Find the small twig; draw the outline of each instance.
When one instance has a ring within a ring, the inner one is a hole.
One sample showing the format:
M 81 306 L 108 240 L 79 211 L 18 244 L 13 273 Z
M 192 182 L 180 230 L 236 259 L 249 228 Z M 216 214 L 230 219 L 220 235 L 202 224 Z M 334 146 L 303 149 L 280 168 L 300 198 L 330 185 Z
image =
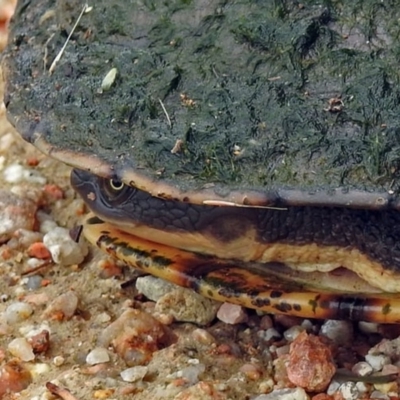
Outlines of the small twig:
M 38 266 L 31 268 L 21 273 L 21 276 L 29 275 L 30 274 L 35 273 L 40 270 L 44 268 L 46 268 L 54 265 L 53 261 L 47 261 L 42 264 Z
M 48 46 L 52 39 L 54 38 L 55 34 L 56 33 L 53 33 L 46 42 L 45 45 L 45 49 L 43 59 L 44 72 L 46 70 L 46 66 L 48 59 L 47 60 L 48 54 Z
M 271 81 L 276 81 L 281 79 L 281 76 L 276 76 L 268 78 L 268 82 L 269 81 L 273 82 Z
M 226 207 L 229 206 L 243 208 L 248 208 L 253 207 L 255 206 L 250 205 L 241 204 L 228 201 L 218 200 L 204 200 L 202 203 L 206 205 L 215 206 L 222 206 Z M 259 206 L 257 205 L 256 207 L 258 208 L 275 210 L 282 211 L 287 211 L 287 208 L 285 207 L 264 206 Z
M 168 123 L 169 127 L 173 126 L 172 125 L 170 118 L 166 109 L 161 99 L 158 99 L 163 110 L 166 116 Z
M 217 72 L 216 71 L 214 66 L 212 66 L 212 71 L 217 79 L 219 79 L 219 76 Z
M 79 399 L 70 393 L 69 390 L 61 388 L 58 386 L 50 382 L 47 382 L 46 385 L 47 390 L 49 390 L 51 394 L 55 395 L 59 397 L 64 400 L 79 400 Z
M 50 67 L 49 72 L 50 76 L 54 71 L 56 67 L 56 65 L 61 58 L 69 41 L 78 25 L 83 15 L 86 11 L 88 7 L 88 4 L 85 4 L 80 14 L 67 39 L 60 51 L 57 55 Z

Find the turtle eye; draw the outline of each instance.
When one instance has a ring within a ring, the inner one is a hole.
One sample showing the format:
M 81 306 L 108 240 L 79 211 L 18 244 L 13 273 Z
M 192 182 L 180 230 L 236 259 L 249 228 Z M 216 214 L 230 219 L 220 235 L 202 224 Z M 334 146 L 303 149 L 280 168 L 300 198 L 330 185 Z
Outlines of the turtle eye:
M 132 189 L 130 186 L 125 184 L 121 181 L 117 179 L 102 179 L 101 183 L 102 182 L 100 190 L 101 195 L 106 202 L 113 202 L 115 201 L 120 202 L 124 200 L 131 193 Z
M 121 191 L 125 186 L 126 185 L 122 182 L 117 180 L 111 179 L 109 181 L 109 185 L 111 189 L 117 192 Z

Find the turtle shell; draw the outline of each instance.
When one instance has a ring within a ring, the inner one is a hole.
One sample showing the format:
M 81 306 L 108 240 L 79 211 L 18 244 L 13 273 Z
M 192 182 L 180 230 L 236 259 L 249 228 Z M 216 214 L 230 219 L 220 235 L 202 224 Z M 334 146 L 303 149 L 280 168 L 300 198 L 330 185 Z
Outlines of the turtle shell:
M 7 82 L 5 101 L 10 119 L 24 138 L 46 153 L 73 166 L 138 187 L 156 196 L 196 203 L 258 206 L 285 205 L 331 205 L 364 208 L 400 208 L 399 156 L 400 152 L 400 80 L 398 64 L 400 8 L 378 0 L 351 2 L 294 1 L 284 2 L 237 0 L 168 0 L 97 1 L 83 10 L 81 1 L 73 0 L 19 1 L 14 18 L 9 45 L 3 58 L 3 68 Z

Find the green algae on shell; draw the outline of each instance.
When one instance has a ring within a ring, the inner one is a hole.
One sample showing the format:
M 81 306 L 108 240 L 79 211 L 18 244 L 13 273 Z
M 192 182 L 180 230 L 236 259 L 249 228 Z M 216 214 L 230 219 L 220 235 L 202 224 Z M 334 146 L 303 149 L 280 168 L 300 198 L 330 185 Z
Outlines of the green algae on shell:
M 89 169 L 98 174 L 123 180 L 155 195 L 200 203 L 209 200 L 251 205 L 324 204 L 358 207 L 399 207 L 400 101 L 398 58 L 400 47 L 398 40 L 400 11 L 395 4 L 371 0 L 363 2 L 328 1 L 278 2 L 227 0 L 215 2 L 182 0 L 160 1 L 97 1 L 81 19 L 53 73 L 47 71 L 64 43 L 82 9 L 82 3 L 75 0 L 38 0 L 33 7 L 25 2 L 19 2 L 12 27 L 10 43 L 2 61 L 7 82 L 5 99 L 9 116 L 23 137 L 44 151 L 76 167 Z M 103 78 L 112 67 L 119 71 L 110 90 L 99 92 Z M 340 107 L 330 107 L 332 100 L 340 99 Z M 179 151 L 171 152 L 178 140 L 181 144 Z

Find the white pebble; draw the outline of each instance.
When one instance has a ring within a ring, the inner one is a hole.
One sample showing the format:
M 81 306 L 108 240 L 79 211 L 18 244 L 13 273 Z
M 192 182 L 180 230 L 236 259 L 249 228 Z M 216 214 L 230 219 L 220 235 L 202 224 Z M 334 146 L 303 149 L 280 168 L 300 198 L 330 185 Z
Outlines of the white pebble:
M 332 395 L 339 389 L 340 385 L 340 383 L 334 380 L 332 380 L 328 387 L 326 392 L 328 395 Z
M 53 230 L 58 227 L 56 223 L 51 217 L 51 216 L 40 210 L 39 210 L 36 215 L 40 225 L 39 229 L 41 233 L 45 234 Z
M 28 169 L 24 167 L 19 164 L 12 164 L 5 168 L 3 172 L 4 180 L 9 183 L 19 183 L 23 181 L 31 182 L 32 183 L 36 183 L 44 185 L 47 181 L 45 177 L 40 174 L 36 171 Z
M 270 328 L 266 330 L 265 333 L 264 339 L 267 341 L 273 338 L 280 338 L 281 336 L 281 334 L 274 328 Z
M 389 356 L 382 354 L 375 355 L 371 354 L 367 354 L 365 357 L 366 362 L 372 367 L 374 371 L 378 371 L 382 370 L 383 366 L 391 363 L 391 360 Z
M 58 227 L 56 222 L 52 220 L 44 220 L 40 225 L 39 229 L 42 234 L 45 234 L 57 228 Z
M 349 400 L 357 400 L 359 397 L 359 393 L 356 384 L 353 382 L 345 382 L 339 387 L 339 391 L 342 395 L 344 399 Z
M 217 314 L 217 318 L 221 321 L 231 325 L 242 323 L 248 321 L 248 316 L 244 308 L 238 305 L 226 303 L 223 303 L 219 308 Z
M 185 368 L 178 372 L 177 376 L 183 378 L 191 385 L 192 385 L 196 384 L 199 380 L 199 375 L 203 373 L 205 370 L 205 365 L 201 363 L 197 364 L 199 365 L 195 365 L 189 366 Z
M 308 332 L 312 332 L 314 328 L 314 325 L 311 320 L 306 319 L 302 321 L 301 326 Z
M 43 313 L 43 317 L 47 318 L 52 316 L 53 314 L 57 314 L 58 312 L 62 312 L 64 319 L 70 319 L 75 314 L 79 301 L 78 297 L 74 291 L 71 290 L 67 292 L 60 295 L 53 300 L 48 306 Z
M 194 340 L 199 343 L 202 344 L 210 345 L 216 342 L 216 340 L 207 330 L 200 328 L 194 329 L 191 335 L 193 339 Z
M 308 400 L 309 398 L 306 392 L 301 388 L 297 388 L 295 389 L 277 389 L 267 394 L 265 394 L 259 395 L 253 398 L 253 400 Z
M 287 329 L 283 334 L 285 339 L 290 342 L 294 340 L 301 332 L 305 330 L 306 329 L 302 327 L 297 325 L 296 327 L 296 325 Z
M 42 239 L 43 235 L 40 233 L 20 228 L 22 229 L 18 229 L 15 233 L 15 237 L 16 235 L 18 239 L 18 244 L 22 247 L 28 247 L 33 243 L 42 241 Z
M 275 352 L 276 352 L 277 357 L 280 357 L 286 354 L 289 354 L 290 350 L 290 346 L 291 345 L 287 344 L 276 348 Z
M 352 324 L 347 321 L 332 320 L 328 320 L 323 323 L 319 332 L 326 337 L 332 340 L 335 344 L 340 345 L 351 343 L 353 338 L 353 329 Z
M 3 175 L 6 182 L 12 183 L 16 183 L 20 182 L 24 180 L 24 169 L 21 165 L 17 164 L 14 164 L 10 165 L 4 170 Z
M 102 363 L 105 363 L 110 361 L 110 357 L 108 353 L 107 349 L 106 349 L 102 347 L 98 347 L 93 349 L 93 350 L 89 352 L 86 358 L 86 363 L 90 365 L 94 365 Z
M 269 379 L 264 380 L 259 384 L 258 389 L 260 393 L 268 393 L 272 391 L 275 385 L 275 383 L 273 379 L 269 378 Z
M 352 372 L 359 376 L 365 376 L 370 375 L 373 371 L 373 367 L 372 369 L 371 365 L 366 362 L 357 362 L 352 368 Z
M 26 292 L 26 288 L 25 288 L 21 286 L 17 286 L 14 290 L 14 294 L 18 299 L 18 297 L 22 297 L 24 296 Z
M 144 378 L 148 371 L 148 367 L 144 366 L 136 366 L 123 370 L 120 374 L 121 378 L 126 382 L 135 382 L 143 379 Z
M 359 393 L 366 393 L 370 389 L 368 385 L 364 382 L 359 381 L 359 382 L 356 383 L 357 389 Z
M 27 260 L 26 261 L 26 265 L 28 268 L 29 269 L 34 269 L 41 266 L 42 265 L 43 265 L 47 262 L 44 260 L 32 257 Z M 30 287 L 29 289 L 31 289 Z
M 4 190 L 0 190 L 0 242 L 4 242 L 10 239 L 18 229 L 32 230 L 35 223 L 35 213 L 37 209 L 37 205 L 29 199 L 24 199 Z
M 41 375 L 48 374 L 50 371 L 50 365 L 46 363 L 41 363 L 35 362 L 34 364 L 30 365 L 29 369 L 32 375 L 33 379 L 34 379 Z
M 58 264 L 68 265 L 79 264 L 83 261 L 88 252 L 88 246 L 84 243 L 77 243 L 71 238 L 67 229 L 58 227 L 45 234 L 43 241 L 44 244 L 51 253 L 53 261 Z
M 13 356 L 17 357 L 23 361 L 27 362 L 35 359 L 35 356 L 33 352 L 32 347 L 29 343 L 25 338 L 17 338 L 13 340 L 8 344 L 8 350 Z
M 41 333 L 44 331 L 49 331 L 47 332 L 51 333 L 51 331 L 50 327 L 47 322 L 43 322 L 38 326 L 28 325 L 22 326 L 19 330 L 20 334 L 24 336 L 28 339 Z
M 58 367 L 63 365 L 65 361 L 64 357 L 60 356 L 55 356 L 53 359 L 53 364 Z
M 135 285 L 139 293 L 141 293 L 150 300 L 157 302 L 160 298 L 169 293 L 176 288 L 176 285 L 158 278 L 148 275 L 150 276 L 137 277 Z
M 10 192 L 15 195 L 26 200 L 29 200 L 38 205 L 40 204 L 43 198 L 43 190 L 38 187 L 34 187 L 30 184 L 22 183 L 23 184 L 18 184 L 14 185 L 10 188 Z
M 20 322 L 26 319 L 32 315 L 33 311 L 33 310 L 32 306 L 26 303 L 22 302 L 15 302 L 11 304 L 10 304 L 5 311 L 5 315 L 6 322 L 10 325 Z
M 93 323 L 96 324 L 103 324 L 107 323 L 111 321 L 111 317 L 108 313 L 104 312 L 101 312 L 103 313 L 97 314 L 94 318 Z
M 388 395 L 376 390 L 370 394 L 370 398 L 373 399 L 389 400 L 391 398 Z

